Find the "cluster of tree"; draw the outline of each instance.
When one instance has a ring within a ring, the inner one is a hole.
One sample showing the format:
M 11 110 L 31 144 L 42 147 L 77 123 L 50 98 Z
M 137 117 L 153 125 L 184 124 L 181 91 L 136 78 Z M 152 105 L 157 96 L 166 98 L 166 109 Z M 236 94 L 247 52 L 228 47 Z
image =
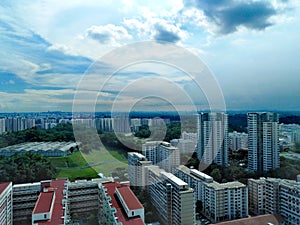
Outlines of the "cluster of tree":
M 266 172 L 257 172 L 249 171 L 243 167 L 238 166 L 234 165 L 227 167 L 223 167 L 213 164 L 203 171 L 204 173 L 208 174 L 213 177 L 215 181 L 222 182 L 228 182 L 237 180 L 245 184 L 246 184 L 248 179 L 251 178 L 257 179 L 260 177 L 269 177 L 295 180 L 296 176 L 300 173 L 300 166 L 299 161 L 289 159 L 282 157 L 280 159 L 280 168 Z
M 74 141 L 75 139 L 73 133 L 72 125 L 70 123 L 66 123 L 64 124 L 58 124 L 56 127 L 46 130 L 34 127 L 34 128 L 29 129 L 21 131 L 14 132 L 10 132 L 0 135 L 0 148 L 8 146 L 25 142 L 30 142 L 51 141 Z
M 21 155 L 17 154 L 9 157 L 0 156 L 0 182 L 6 182 L 11 181 L 14 183 L 20 183 L 35 182 L 37 181 L 51 179 L 55 177 L 56 171 L 55 167 L 51 163 L 48 159 L 39 155 L 29 153 L 25 153 L 27 154 Z
M 151 133 L 151 132 L 148 125 L 142 125 L 142 126 L 138 128 L 140 129 L 136 132 L 135 133 L 134 135 L 137 137 L 142 138 L 146 138 L 150 137 Z

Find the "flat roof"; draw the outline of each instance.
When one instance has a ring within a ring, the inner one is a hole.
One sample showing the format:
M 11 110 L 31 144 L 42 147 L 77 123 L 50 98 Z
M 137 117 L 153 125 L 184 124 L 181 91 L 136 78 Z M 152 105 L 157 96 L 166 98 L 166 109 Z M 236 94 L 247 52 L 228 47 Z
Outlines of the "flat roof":
M 117 219 L 118 222 L 122 222 L 123 225 L 145 225 L 145 224 L 141 218 L 139 217 L 128 218 L 126 212 L 125 212 L 121 203 L 115 193 L 116 189 L 117 188 L 121 187 L 121 184 L 117 182 L 107 182 L 109 183 L 104 183 L 103 185 L 107 190 L 107 195 L 111 197 L 111 201 L 112 207 L 116 208 L 116 212 L 115 216 L 119 219 Z
M 118 187 L 117 189 L 121 195 L 127 206 L 129 210 L 132 210 L 139 209 L 143 208 L 143 206 L 132 191 L 128 186 L 123 186 L 125 187 Z
M 56 150 L 63 151 L 67 151 L 72 147 L 74 147 L 79 144 L 75 142 L 26 142 L 22 143 L 5 147 L 4 148 L 0 148 L 0 152 L 5 151 L 13 151 L 17 152 L 24 151 L 28 152 L 29 151 L 58 151 Z
M 67 179 L 58 179 L 56 180 L 51 180 L 50 183 L 50 187 L 46 188 L 46 191 L 47 189 L 49 193 L 50 191 L 55 192 L 55 200 L 53 205 L 52 214 L 50 220 L 44 221 L 36 221 L 36 224 L 41 225 L 54 225 L 63 224 L 64 222 L 64 216 L 65 210 L 62 204 L 62 201 L 64 197 L 63 192 L 66 188 L 65 189 L 65 184 L 67 181 Z
M 275 225 L 280 225 L 284 221 L 280 215 L 266 214 L 265 215 L 261 215 L 247 218 L 240 219 L 229 221 L 218 223 L 218 225 L 268 225 L 268 223 L 271 223 Z
M 188 184 L 179 178 L 172 174 L 164 171 L 159 172 L 166 177 L 175 184 L 179 186 L 187 186 Z
M 54 191 L 49 191 L 51 192 L 41 192 L 36 203 L 34 210 L 33 209 L 33 214 L 45 213 L 50 212 L 53 199 L 55 194 Z
M 3 191 L 4 193 L 4 190 L 12 183 L 10 182 L 2 182 L 4 183 L 0 183 L 0 193 L 1 195 Z

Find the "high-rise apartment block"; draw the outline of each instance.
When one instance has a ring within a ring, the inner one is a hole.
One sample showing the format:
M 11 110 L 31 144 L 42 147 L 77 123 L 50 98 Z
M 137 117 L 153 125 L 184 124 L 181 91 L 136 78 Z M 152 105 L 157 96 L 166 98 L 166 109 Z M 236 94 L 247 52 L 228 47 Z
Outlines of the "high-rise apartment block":
M 159 216 L 163 223 L 163 224 L 182 225 L 191 225 L 195 224 L 195 209 L 194 194 L 194 190 L 189 187 L 188 184 L 172 174 L 165 171 L 157 166 L 148 166 L 146 172 L 147 173 L 149 192 L 151 199 L 152 204 L 156 207 Z
M 279 153 L 278 123 L 279 117 L 277 113 L 257 113 L 248 113 L 247 117 L 248 121 L 248 169 L 255 171 L 267 171 L 278 168 L 280 166 Z
M 180 153 L 178 148 L 170 145 L 172 144 L 165 142 L 153 141 L 151 142 L 146 142 L 142 147 L 142 154 L 150 161 L 152 161 L 153 165 L 157 165 L 161 168 L 168 172 L 174 172 L 176 168 L 176 167 L 180 165 Z
M 152 162 L 147 160 L 147 158 L 143 155 L 139 153 L 133 152 L 129 152 L 128 155 L 128 175 L 130 182 L 131 186 L 134 186 L 143 187 L 146 185 L 145 168 L 145 167 L 150 165 L 153 163 Z
M 13 207 L 12 188 L 12 183 L 10 182 L 6 182 L 4 183 L 0 183 L 0 224 L 3 225 L 12 225 L 13 223 Z
M 213 178 L 195 169 L 190 169 L 182 165 L 177 168 L 175 175 L 187 183 L 191 187 L 195 190 L 195 202 L 199 201 L 202 205 L 202 213 L 210 220 L 214 223 L 241 218 L 248 217 L 248 191 L 246 185 L 239 182 L 218 183 L 213 180 Z
M 228 166 L 228 118 L 227 114 L 220 112 L 213 112 L 209 113 L 202 113 L 198 115 L 197 128 L 198 132 L 197 145 L 197 151 L 198 159 L 203 163 L 208 165 L 214 162 L 219 165 Z
M 237 151 L 241 149 L 248 149 L 248 134 L 244 133 L 240 133 L 235 131 L 231 133 L 229 133 L 229 149 L 231 149 L 233 151 Z
M 261 178 L 256 180 L 254 179 L 248 179 L 248 186 L 249 206 L 249 213 L 256 215 L 260 215 L 265 214 L 266 194 L 266 183 L 265 178 Z

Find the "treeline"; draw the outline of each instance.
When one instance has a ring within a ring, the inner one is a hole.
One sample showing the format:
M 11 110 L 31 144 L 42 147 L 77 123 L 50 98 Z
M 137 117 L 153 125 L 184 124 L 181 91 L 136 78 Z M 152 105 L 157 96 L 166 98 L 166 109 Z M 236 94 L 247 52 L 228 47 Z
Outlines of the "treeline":
M 34 127 L 34 128 L 29 129 L 21 131 L 14 132 L 10 132 L 0 135 L 0 148 L 2 148 L 8 146 L 25 142 L 57 141 L 75 141 L 74 135 L 73 133 L 72 124 L 68 123 L 63 124 L 62 122 L 62 124 L 58 124 L 56 127 L 46 130 Z
M 297 175 L 300 174 L 300 165 L 298 161 L 284 158 L 285 157 L 280 157 L 280 168 L 266 172 L 258 172 L 248 171 L 243 167 L 237 166 L 223 167 L 213 164 L 203 171 L 204 173 L 208 174 L 213 177 L 216 181 L 220 182 L 224 182 L 239 181 L 245 184 L 249 178 L 259 179 L 261 177 L 269 177 L 285 179 L 295 180 Z
M 14 155 L 10 157 L 6 157 L 0 156 L 0 182 L 7 182 L 11 181 L 14 183 L 22 183 L 35 182 L 37 181 L 51 179 L 55 177 L 56 171 L 55 167 L 51 163 L 48 159 L 40 155 L 36 155 L 28 153 L 22 155 Z

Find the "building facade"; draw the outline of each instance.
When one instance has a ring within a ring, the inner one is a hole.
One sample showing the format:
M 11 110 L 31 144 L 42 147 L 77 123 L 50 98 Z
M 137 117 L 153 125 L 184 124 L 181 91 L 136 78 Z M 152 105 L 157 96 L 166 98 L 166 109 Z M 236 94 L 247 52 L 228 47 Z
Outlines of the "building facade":
M 201 212 L 213 223 L 247 217 L 248 215 L 248 191 L 247 186 L 239 182 L 218 183 L 213 180 L 213 178 L 195 169 L 190 169 L 182 165 L 177 168 L 175 175 L 181 179 L 189 184 L 195 191 L 195 201 L 201 204 L 202 208 Z
M 175 168 L 180 165 L 180 152 L 178 148 L 173 146 L 170 143 L 166 142 L 156 141 L 152 141 L 150 142 L 146 142 L 146 143 L 142 145 L 142 153 L 150 162 L 151 160 L 153 165 L 157 165 L 161 168 L 168 172 L 173 172 L 177 169 Z
M 265 199 L 264 203 L 261 207 L 266 213 L 275 214 L 280 214 L 284 220 L 286 224 L 296 225 L 300 224 L 300 182 L 292 180 L 272 178 L 262 178 L 258 180 L 251 179 L 250 184 L 255 182 L 260 184 L 260 186 L 264 186 L 265 192 Z M 249 202 L 258 202 L 254 195 L 249 195 Z M 251 188 L 249 185 L 249 191 Z
M 157 166 L 148 166 L 146 171 L 148 180 L 149 190 L 148 190 L 151 197 L 151 202 L 155 207 L 162 223 L 166 225 L 168 224 L 177 225 L 191 225 L 195 224 L 195 209 L 194 194 L 194 190 L 188 186 L 188 184 L 172 174 L 165 171 Z
M 128 155 L 128 176 L 130 183 L 131 186 L 141 187 L 145 187 L 146 183 L 145 171 L 145 167 L 150 165 L 153 163 L 152 162 L 147 160 L 147 158 L 143 155 L 139 153 L 133 152 L 129 152 Z
M 248 169 L 255 171 L 270 171 L 268 170 L 279 168 L 280 164 L 279 155 L 279 139 L 278 132 L 279 134 L 279 129 L 278 125 L 279 117 L 277 113 L 271 113 L 247 113 L 248 127 Z
M 219 165 L 228 166 L 228 118 L 227 114 L 220 112 L 213 112 L 209 113 L 202 113 L 198 115 L 197 128 L 198 132 L 197 145 L 197 155 L 199 160 L 203 163 L 209 165 L 213 162 Z
M 12 187 L 12 183 L 10 182 L 6 182 L 4 183 L 0 183 L 0 225 L 12 225 L 13 223 L 13 206 Z

